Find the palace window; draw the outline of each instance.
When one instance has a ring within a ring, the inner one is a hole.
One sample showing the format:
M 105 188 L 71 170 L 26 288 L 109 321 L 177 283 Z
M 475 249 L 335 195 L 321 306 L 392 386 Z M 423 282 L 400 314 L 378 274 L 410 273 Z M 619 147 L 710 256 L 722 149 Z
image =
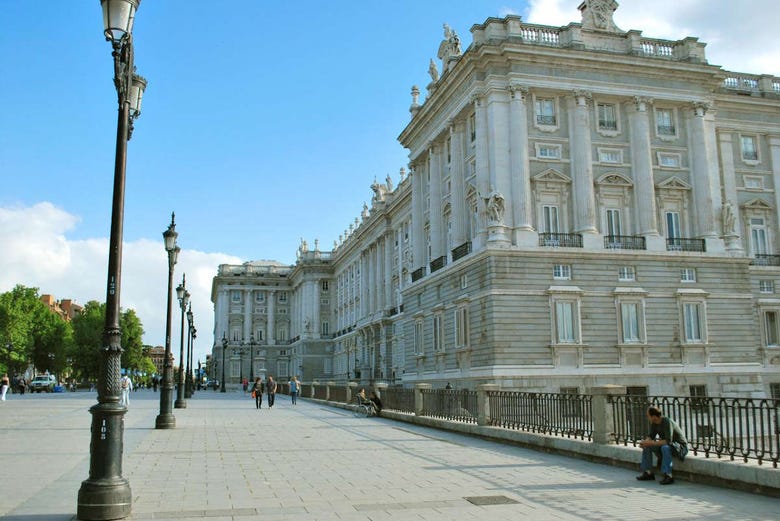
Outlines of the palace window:
M 760 255 L 767 254 L 768 252 L 767 230 L 765 224 L 765 220 L 762 218 L 750 218 L 750 239 L 751 253 L 754 255 Z
M 324 292 L 328 292 L 329 290 L 329 281 L 327 280 L 323 280 L 321 283 L 321 291 Z
M 286 302 L 287 300 L 287 293 L 286 291 L 282 291 L 280 292 L 279 293 L 279 299 L 278 297 L 279 302 Z
M 622 150 L 617 149 L 597 148 L 599 162 L 603 163 L 620 164 L 623 162 L 623 157 Z
M 329 322 L 327 321 L 323 321 L 321 324 L 321 334 L 324 335 L 328 335 L 329 333 Z
M 559 344 L 579 343 L 579 310 L 578 301 L 560 298 L 556 298 L 554 304 L 555 342 Z
M 621 342 L 624 344 L 644 343 L 644 337 L 643 304 L 641 300 L 621 300 L 619 303 L 620 323 L 619 321 Z
M 672 153 L 658 152 L 658 163 L 660 167 L 669 168 L 679 168 L 681 165 L 681 155 L 677 153 Z
M 680 214 L 677 212 L 666 212 L 665 214 L 666 220 L 666 237 L 670 239 L 675 239 L 681 237 L 680 228 Z
M 455 327 L 456 347 L 461 348 L 468 347 L 469 343 L 469 314 L 467 305 L 460 305 L 455 311 Z
M 778 319 L 778 312 L 774 310 L 764 312 L 764 328 L 765 332 L 766 346 L 771 347 L 776 347 L 780 346 L 780 332 L 778 329 L 780 322 Z
M 616 131 L 618 130 L 617 119 L 617 110 L 614 104 L 597 103 L 598 119 L 598 130 Z
M 672 109 L 664 108 L 655 108 L 656 126 L 656 131 L 659 136 L 676 136 L 676 128 L 674 120 L 674 112 Z
M 536 157 L 539 159 L 561 159 L 561 145 L 551 144 L 542 144 L 538 143 L 535 145 L 536 151 Z
M 538 125 L 551 126 L 556 126 L 555 100 L 551 98 L 537 98 L 535 103 L 536 113 L 536 121 Z
M 571 280 L 571 265 L 557 264 L 553 268 L 553 278 L 556 280 Z
M 476 118 L 474 113 L 469 115 L 468 121 L 468 125 L 470 138 L 470 142 L 474 143 L 476 139 Z
M 231 290 L 231 301 L 234 303 L 241 303 L 242 301 L 241 297 L 242 293 L 242 291 L 238 290 Z
M 634 266 L 623 266 L 619 268 L 619 276 L 618 274 L 619 281 L 632 281 L 636 280 L 636 275 Z
M 681 269 L 680 282 L 696 282 L 696 268 L 683 268 Z
M 265 300 L 265 292 L 261 291 L 256 291 L 255 294 L 255 298 L 256 302 L 264 302 Z
M 560 229 L 559 227 L 558 210 L 558 206 L 548 205 L 544 205 L 542 209 L 543 211 L 543 231 L 549 233 L 558 233 Z
M 619 209 L 609 209 L 609 208 L 605 210 L 606 227 L 607 235 L 610 236 L 622 236 L 621 213 Z
M 683 320 L 684 342 L 688 344 L 697 344 L 706 343 L 706 319 L 704 303 L 703 301 L 684 301 L 682 305 Z
M 433 317 L 433 348 L 435 352 L 444 351 L 444 338 L 443 317 L 441 313 L 436 313 Z
M 771 280 L 759 280 L 759 292 L 761 293 L 770 294 L 774 293 L 774 282 Z
M 423 327 L 423 323 L 422 319 L 418 319 L 415 321 L 414 332 L 414 350 L 415 354 L 420 356 L 424 354 L 424 346 Z
M 742 135 L 740 139 L 741 147 L 741 156 L 743 160 L 748 161 L 758 161 L 758 152 L 757 141 L 756 136 L 750 136 Z

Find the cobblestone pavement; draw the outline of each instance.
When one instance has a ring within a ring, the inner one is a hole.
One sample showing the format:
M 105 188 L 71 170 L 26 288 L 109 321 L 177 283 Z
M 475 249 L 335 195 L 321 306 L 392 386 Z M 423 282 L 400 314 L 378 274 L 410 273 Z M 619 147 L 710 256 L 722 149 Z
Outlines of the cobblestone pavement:
M 239 393 L 197 392 L 186 409 L 175 410 L 176 429 L 154 430 L 160 395 L 151 391 L 132 392 L 130 408 L 125 418 L 123 476 L 129 480 L 133 499 L 131 520 L 171 519 L 336 521 L 381 520 L 449 521 L 499 519 L 624 521 L 629 520 L 777 520 L 780 516 L 778 499 L 680 481 L 670 486 L 634 480 L 636 472 L 379 418 L 354 418 L 349 411 L 301 401 L 293 407 L 287 396 L 278 396 L 275 408 L 256 410 L 252 399 Z M 75 517 L 77 492 L 89 473 L 89 407 L 95 403 L 95 393 L 78 392 L 47 395 L 11 395 L 0 406 L 0 519 L 28 521 L 69 520 Z

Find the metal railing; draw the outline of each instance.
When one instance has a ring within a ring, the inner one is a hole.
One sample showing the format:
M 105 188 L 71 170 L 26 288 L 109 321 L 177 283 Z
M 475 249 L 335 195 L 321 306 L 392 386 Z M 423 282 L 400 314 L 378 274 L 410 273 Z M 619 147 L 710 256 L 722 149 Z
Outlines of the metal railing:
M 604 237 L 604 247 L 608 249 L 621 249 L 642 250 L 646 250 L 646 242 L 644 237 L 640 236 L 609 235 L 608 235 Z
M 591 440 L 593 431 L 592 420 L 591 395 L 534 393 L 502 391 L 487 391 L 490 410 L 490 425 L 510 429 Z
M 330 389 L 329 399 L 330 401 L 346 403 L 346 388 L 343 386 L 331 386 Z
M 762 266 L 780 266 L 780 255 L 756 254 L 750 263 L 751 265 Z
M 477 423 L 477 391 L 458 390 L 425 389 L 421 391 L 423 400 L 422 415 L 425 416 L 469 423 Z
M 383 409 L 392 410 L 407 413 L 414 413 L 415 407 L 414 389 L 410 388 L 388 388 L 382 392 L 381 397 Z
M 706 252 L 705 239 L 675 238 L 666 238 L 666 247 L 667 251 L 683 251 L 702 252 Z
M 576 247 L 581 248 L 583 247 L 582 236 L 581 234 L 571 233 L 539 233 L 539 246 L 554 247 Z
M 411 276 L 412 282 L 419 280 L 425 276 L 425 267 L 422 267 L 412 272 Z
M 656 406 L 677 423 L 683 431 L 688 442 L 688 448 L 695 454 L 702 452 L 707 458 L 714 454 L 717 458 L 727 457 L 731 460 L 739 458 L 746 462 L 753 458 L 760 464 L 770 460 L 776 469 L 780 458 L 780 426 L 778 419 L 780 400 L 766 399 L 733 398 L 615 396 L 611 398 L 615 429 L 615 438 L 617 443 L 637 445 L 638 441 L 644 438 L 649 429 L 646 414 L 648 406 Z
M 471 253 L 471 242 L 469 241 L 453 249 L 451 253 L 453 262 Z
M 433 273 L 444 267 L 446 264 L 447 257 L 445 256 L 441 256 L 436 259 L 433 260 L 430 264 L 430 273 Z

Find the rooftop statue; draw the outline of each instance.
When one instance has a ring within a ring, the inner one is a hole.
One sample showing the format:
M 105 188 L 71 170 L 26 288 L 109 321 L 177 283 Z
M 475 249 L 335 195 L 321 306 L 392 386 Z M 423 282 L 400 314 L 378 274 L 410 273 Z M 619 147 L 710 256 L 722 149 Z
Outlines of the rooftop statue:
M 578 9 L 582 12 L 582 29 L 607 31 L 612 32 L 624 32 L 614 24 L 613 15 L 619 4 L 614 0 L 584 0 Z

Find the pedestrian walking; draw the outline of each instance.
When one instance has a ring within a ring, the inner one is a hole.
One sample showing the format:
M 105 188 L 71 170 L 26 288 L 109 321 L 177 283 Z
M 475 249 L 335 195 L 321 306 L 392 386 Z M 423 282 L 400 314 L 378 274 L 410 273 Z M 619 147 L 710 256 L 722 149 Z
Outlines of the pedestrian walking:
M 6 394 L 10 385 L 10 380 L 7 374 L 3 374 L 2 379 L 0 379 L 0 401 L 6 401 Z
M 271 375 L 268 375 L 267 380 L 266 386 L 268 405 L 269 409 L 273 407 L 275 400 L 275 396 L 277 389 L 277 384 Z
M 255 399 L 256 409 L 262 409 L 263 384 L 260 377 L 257 377 L 252 387 L 252 395 Z
M 128 375 L 123 375 L 120 380 L 120 388 L 121 392 L 120 397 L 120 405 L 127 407 L 129 407 L 129 398 L 130 392 L 133 388 L 133 384 L 132 381 Z
M 289 383 L 290 394 L 291 398 L 291 403 L 295 406 L 297 403 L 297 398 L 299 394 L 300 390 L 300 383 L 298 380 L 297 376 L 293 376 Z

